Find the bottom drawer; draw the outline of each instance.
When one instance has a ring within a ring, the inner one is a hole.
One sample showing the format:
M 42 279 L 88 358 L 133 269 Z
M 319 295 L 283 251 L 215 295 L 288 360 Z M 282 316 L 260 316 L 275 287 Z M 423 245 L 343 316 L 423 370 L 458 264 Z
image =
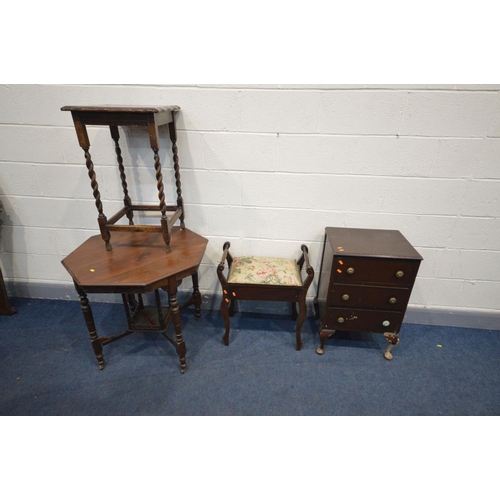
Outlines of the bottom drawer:
M 327 307 L 323 320 L 322 329 L 346 331 L 352 331 L 382 333 L 387 332 L 395 333 L 399 332 L 404 316 L 401 312 L 389 311 L 377 311 L 371 310 Z

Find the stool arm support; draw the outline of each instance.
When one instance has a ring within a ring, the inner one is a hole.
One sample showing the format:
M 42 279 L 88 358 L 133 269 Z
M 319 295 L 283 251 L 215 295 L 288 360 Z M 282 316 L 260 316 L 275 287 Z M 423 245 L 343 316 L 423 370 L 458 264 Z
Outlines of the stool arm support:
M 305 262 L 305 270 L 307 274 L 307 277 L 303 284 L 303 288 L 307 290 L 312 282 L 314 278 L 314 270 L 310 264 L 308 252 L 308 248 L 304 243 L 301 247 L 302 253 L 301 257 L 297 263 L 301 272 Z
M 227 285 L 227 281 L 223 273 L 225 265 L 225 261 L 227 260 L 228 264 L 228 268 L 229 268 L 233 260 L 231 255 L 229 252 L 230 244 L 229 242 L 225 242 L 223 246 L 223 252 L 220 263 L 219 264 L 217 268 L 217 273 L 221 283 L 226 283 Z
M 226 241 L 223 246 L 223 252 L 221 260 L 221 264 L 224 265 L 224 263 L 226 260 L 229 253 L 230 244 L 231 243 Z
M 308 248 L 304 243 L 301 247 L 302 253 L 302 254 L 297 263 L 301 271 L 304 263 L 306 264 L 306 272 L 308 272 L 309 274 L 308 268 L 312 269 L 312 268 L 309 261 Z

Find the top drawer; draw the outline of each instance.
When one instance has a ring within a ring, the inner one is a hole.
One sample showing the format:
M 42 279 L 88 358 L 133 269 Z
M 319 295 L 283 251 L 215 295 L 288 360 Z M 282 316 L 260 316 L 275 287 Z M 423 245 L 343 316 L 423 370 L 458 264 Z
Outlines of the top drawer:
M 334 258 L 332 273 L 332 278 L 333 282 L 342 283 L 376 283 L 398 285 L 413 285 L 415 279 L 420 265 L 420 261 L 404 259 L 378 258 L 370 257 L 371 258 L 342 256 Z

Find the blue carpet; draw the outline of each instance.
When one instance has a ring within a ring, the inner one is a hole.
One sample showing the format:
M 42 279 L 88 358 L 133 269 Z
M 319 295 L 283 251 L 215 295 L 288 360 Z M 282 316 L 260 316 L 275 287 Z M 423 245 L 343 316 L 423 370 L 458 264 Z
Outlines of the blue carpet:
M 155 415 L 174 416 L 197 415 L 286 415 L 301 416 L 370 415 L 374 416 L 421 415 L 500 415 L 500 331 L 480 330 L 409 324 L 403 324 L 400 343 L 393 349 L 394 359 L 388 362 L 383 356 L 387 341 L 379 334 L 337 334 L 326 342 L 325 355 L 319 356 L 315 351 L 319 343 L 316 321 L 308 317 L 301 332 L 304 345 L 300 353 L 295 350 L 294 322 L 286 315 L 237 312 L 231 320 L 232 329 L 229 348 L 222 344 L 224 327 L 219 311 L 202 309 L 202 318 L 197 322 L 191 309 L 182 310 L 183 331 L 188 350 L 186 374 L 181 374 L 176 349 L 159 333 L 136 333 L 104 347 L 105 369 L 99 372 L 78 302 L 13 298 L 10 302 L 18 309 L 14 316 L 0 316 L 0 415 L 113 415 Z M 120 304 L 92 303 L 94 317 L 99 335 L 113 335 L 126 329 L 123 308 Z

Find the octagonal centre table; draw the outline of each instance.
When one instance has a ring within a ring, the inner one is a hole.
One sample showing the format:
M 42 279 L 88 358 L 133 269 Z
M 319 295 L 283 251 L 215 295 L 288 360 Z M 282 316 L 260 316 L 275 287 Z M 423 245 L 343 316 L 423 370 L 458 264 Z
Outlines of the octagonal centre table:
M 154 331 L 161 332 L 174 346 L 179 357 L 182 374 L 186 369 L 186 347 L 182 332 L 180 313 L 180 308 L 194 304 L 195 308 L 195 318 L 199 319 L 201 311 L 201 296 L 198 285 L 198 269 L 204 254 L 208 240 L 190 230 L 174 227 L 170 253 L 165 252 L 165 245 L 161 233 L 140 232 L 134 233 L 123 232 L 115 235 L 112 252 L 106 250 L 99 235 L 91 237 L 61 261 L 73 279 L 89 334 L 92 347 L 98 362 L 99 370 L 104 368 L 103 346 L 133 332 Z M 87 294 L 121 293 L 129 328 L 125 332 L 111 337 L 104 337 L 97 334 L 93 316 Z M 189 300 L 180 307 L 177 296 L 178 287 L 182 279 L 191 276 L 193 284 L 193 292 Z M 156 305 L 147 307 L 143 302 L 142 294 L 154 292 Z M 162 307 L 159 294 L 160 288 L 168 293 L 169 307 Z M 167 333 L 167 328 L 173 319 L 175 337 L 170 337 Z

